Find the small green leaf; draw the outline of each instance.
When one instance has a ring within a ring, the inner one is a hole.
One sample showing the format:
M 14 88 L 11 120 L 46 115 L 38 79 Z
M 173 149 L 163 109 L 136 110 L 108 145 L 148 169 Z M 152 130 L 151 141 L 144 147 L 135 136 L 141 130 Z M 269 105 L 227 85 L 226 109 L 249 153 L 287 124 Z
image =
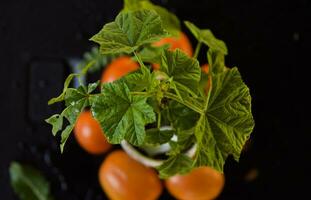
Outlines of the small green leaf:
M 130 93 L 128 86 L 124 83 L 125 82 L 121 80 L 110 83 L 104 84 L 102 89 L 103 93 L 97 96 L 93 99 L 92 111 L 94 116 L 100 123 L 106 135 L 109 142 L 115 144 L 119 144 L 124 138 L 130 143 L 134 145 L 142 145 L 145 139 L 145 125 L 153 122 L 156 120 L 154 111 L 151 106 L 146 103 L 147 97 L 137 95 L 133 96 Z
M 210 48 L 207 53 L 208 61 L 211 72 L 215 74 L 222 73 L 225 69 L 225 55 L 221 52 Z
M 104 26 L 102 30 L 91 38 L 91 40 L 100 44 L 100 51 L 104 54 L 125 53 L 129 54 L 133 52 L 143 45 L 155 42 L 163 37 L 167 36 L 167 34 L 163 28 L 161 20 L 159 15 L 155 11 L 149 10 L 140 10 L 138 11 L 121 12 L 116 18 L 114 22 L 109 23 Z
M 201 42 L 208 46 L 210 48 L 218 51 L 226 55 L 228 54 L 228 51 L 226 46 L 224 42 L 216 38 L 213 34 L 209 29 L 200 29 L 192 23 L 188 21 L 185 21 L 185 24 L 187 27 L 199 42 Z
M 176 15 L 164 8 L 160 6 L 156 5 L 154 5 L 151 1 L 147 0 L 124 0 L 124 9 L 125 11 L 132 10 L 132 11 L 146 9 L 152 10 L 156 11 L 159 16 L 161 17 L 163 25 L 164 28 L 173 35 L 177 36 L 180 32 L 180 22 Z
M 213 76 L 212 81 L 213 86 L 205 115 L 201 115 L 200 119 L 199 119 L 195 128 L 195 135 L 197 140 L 198 146 L 197 152 L 195 158 L 195 165 L 198 166 L 207 165 L 212 167 L 219 171 L 223 171 L 223 166 L 227 157 L 231 154 L 238 162 L 240 154 L 245 143 L 253 129 L 254 125 L 254 122 L 251 111 L 251 99 L 248 87 L 243 82 L 237 68 L 233 68 L 217 75 Z
M 26 165 L 22 165 L 16 162 L 12 162 L 9 169 L 11 182 L 11 186 L 12 186 L 15 192 L 21 200 L 52 200 L 53 198 L 50 193 L 50 185 L 46 179 L 41 173 L 41 172 L 34 168 Z
M 190 157 L 187 156 L 183 154 L 177 154 L 179 155 L 172 156 L 167 159 L 163 164 L 156 168 L 159 172 L 159 177 L 163 179 L 166 179 L 172 176 L 177 174 L 182 175 L 187 173 L 191 171 L 193 162 Z
M 189 57 L 179 49 L 177 49 L 174 51 L 165 50 L 162 55 L 161 66 L 160 70 L 164 72 L 170 77 L 172 78 L 176 85 L 179 90 L 181 90 L 185 91 L 184 87 L 185 88 L 187 88 L 191 91 L 195 93 L 198 91 L 198 85 L 200 80 L 201 72 L 200 66 L 198 61 Z
M 173 130 L 161 130 L 157 128 L 153 128 L 146 130 L 145 144 L 150 144 L 154 145 L 157 144 L 163 144 L 170 141 L 171 137 L 172 138 L 175 131 Z
M 45 120 L 48 123 L 52 125 L 52 132 L 54 136 L 58 133 L 57 132 L 61 130 L 63 125 L 63 117 L 58 114 L 54 114 L 56 115 L 53 115 L 49 118 Z
M 65 103 L 66 107 L 62 112 L 61 114 L 56 114 L 47 119 L 46 118 L 46 122 L 52 125 L 52 132 L 54 136 L 58 133 L 57 132 L 62 130 L 63 126 L 63 118 L 65 117 L 69 123 L 61 133 L 61 141 L 60 148 L 62 153 L 64 149 L 64 146 L 69 136 L 73 129 L 77 119 L 80 114 L 86 107 L 90 105 L 90 93 L 95 90 L 96 86 L 97 88 L 99 84 L 99 82 L 95 82 L 97 83 L 91 83 L 87 86 L 89 87 L 81 86 L 76 89 L 77 88 L 68 88 L 65 93 L 64 96 Z
M 59 102 L 64 100 L 66 92 L 71 82 L 74 77 L 78 77 L 82 75 L 85 75 L 90 67 L 96 62 L 94 61 L 89 62 L 82 70 L 81 73 L 74 73 L 69 75 L 66 79 L 64 83 L 64 85 L 63 92 L 57 97 L 53 98 L 48 101 L 48 105 L 55 104 L 53 103 Z
M 66 79 L 64 83 L 64 85 L 63 92 L 57 97 L 55 97 L 51 99 L 48 101 L 48 105 L 55 104 L 53 103 L 59 102 L 64 100 L 64 98 L 66 91 L 69 86 L 69 85 L 74 77 L 80 75 L 78 74 L 70 74 Z

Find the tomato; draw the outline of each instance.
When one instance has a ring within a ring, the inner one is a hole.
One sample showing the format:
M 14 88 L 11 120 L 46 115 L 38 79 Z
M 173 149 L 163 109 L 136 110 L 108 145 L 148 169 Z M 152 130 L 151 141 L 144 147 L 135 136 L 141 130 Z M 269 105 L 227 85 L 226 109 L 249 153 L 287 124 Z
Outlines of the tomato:
M 121 150 L 117 150 L 108 155 L 104 161 L 101 165 L 99 171 L 99 181 L 103 189 L 109 198 L 113 200 L 153 200 L 157 199 L 160 195 L 162 191 L 162 185 L 160 180 L 154 170 L 145 166 L 129 157 L 125 152 Z
M 208 74 L 209 70 L 209 65 L 207 64 L 205 64 L 201 66 L 201 68 L 204 73 Z
M 79 116 L 75 125 L 74 130 L 74 134 L 77 141 L 81 147 L 89 153 L 94 154 L 100 154 L 105 152 L 109 150 L 112 146 L 112 145 L 108 143 L 101 128 L 99 123 L 94 119 L 90 111 L 83 111 Z
M 138 69 L 139 68 L 139 64 L 127 56 L 121 56 L 112 61 L 103 72 L 102 74 L 101 81 L 102 83 L 111 82 L 118 79 L 127 74 Z
M 152 45 L 157 46 L 162 46 L 166 44 L 170 44 L 170 50 L 174 50 L 178 48 L 180 49 L 189 56 L 192 57 L 193 53 L 193 51 L 190 40 L 189 41 L 188 37 L 182 32 L 181 31 L 178 37 L 169 37 L 163 38 Z M 159 69 L 159 65 L 158 64 L 154 64 L 152 65 L 154 69 Z
M 225 179 L 223 174 L 209 167 L 201 167 L 195 169 L 187 175 L 177 175 L 170 178 L 165 181 L 166 188 L 167 188 L 171 195 L 178 199 L 183 200 L 210 200 L 216 198 L 221 192 L 224 186 Z

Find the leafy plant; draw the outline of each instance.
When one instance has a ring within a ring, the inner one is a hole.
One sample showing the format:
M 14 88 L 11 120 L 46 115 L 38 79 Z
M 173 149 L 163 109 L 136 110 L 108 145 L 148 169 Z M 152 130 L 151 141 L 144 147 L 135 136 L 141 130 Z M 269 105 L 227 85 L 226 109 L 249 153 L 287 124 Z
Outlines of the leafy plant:
M 196 52 L 193 58 L 189 57 L 179 49 L 172 51 L 162 47 L 152 47 L 152 43 L 162 38 L 179 31 L 179 20 L 166 10 L 157 6 L 146 0 L 126 0 L 124 9 L 119 14 L 113 22 L 106 24 L 100 32 L 93 36 L 91 40 L 99 44 L 101 54 L 123 54 L 134 56 L 141 66 L 139 70 L 111 83 L 102 84 L 100 93 L 91 94 L 99 84 L 92 84 L 87 87 L 82 85 L 78 89 L 68 88 L 71 77 L 77 75 L 70 75 L 66 82 L 63 93 L 57 98 L 50 101 L 50 103 L 65 101 L 67 108 L 60 114 L 54 115 L 46 121 L 53 126 L 53 135 L 62 130 L 61 151 L 74 125 L 77 115 L 86 107 L 90 107 L 93 115 L 100 123 L 110 143 L 119 144 L 123 139 L 138 147 L 153 144 L 161 144 L 168 141 L 172 148 L 167 154 L 168 158 L 161 166 L 157 167 L 161 178 L 167 178 L 177 173 L 182 174 L 186 173 L 194 167 L 201 166 L 210 166 L 222 172 L 226 158 L 231 155 L 238 161 L 242 149 L 254 126 L 254 122 L 251 111 L 251 97 L 248 88 L 243 81 L 237 67 L 230 69 L 225 66 L 225 56 L 228 52 L 225 43 L 214 36 L 209 29 L 200 29 L 190 22 L 184 22 L 198 41 Z M 207 57 L 210 69 L 207 75 L 202 73 L 197 56 L 203 44 L 209 46 Z M 144 64 L 155 60 L 160 62 L 160 70 L 152 71 Z M 197 147 L 194 158 L 190 158 L 183 153 L 196 143 Z M 171 126 L 174 130 L 167 132 L 161 132 L 159 128 L 166 125 Z M 68 120 L 69 124 L 63 131 L 63 116 Z M 173 19 L 174 23 L 168 23 L 168 19 Z M 177 140 L 170 140 L 176 134 Z
M 41 173 L 41 172 L 31 166 L 23 165 L 17 162 L 12 162 L 9 169 L 11 181 L 11 184 L 14 190 L 21 200 L 52 200 L 53 198 L 50 193 L 50 186 L 48 182 L 45 178 Z

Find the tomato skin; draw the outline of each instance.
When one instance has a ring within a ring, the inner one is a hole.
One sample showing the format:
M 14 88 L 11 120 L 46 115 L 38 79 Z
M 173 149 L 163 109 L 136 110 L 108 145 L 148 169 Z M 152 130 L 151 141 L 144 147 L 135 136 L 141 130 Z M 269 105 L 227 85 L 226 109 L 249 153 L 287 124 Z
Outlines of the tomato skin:
M 83 111 L 78 117 L 77 121 L 74 128 L 74 134 L 77 141 L 81 147 L 89 153 L 92 154 L 99 154 L 107 152 L 112 146 L 110 143 L 108 143 L 100 126 L 99 122 L 94 119 L 90 111 Z
M 180 49 L 190 57 L 194 56 L 193 55 L 193 51 L 191 43 L 186 34 L 182 32 L 181 31 L 178 37 L 169 37 L 163 38 L 160 40 L 152 44 L 155 46 L 162 46 L 166 44 L 170 44 L 170 50 L 174 50 L 178 48 Z M 153 64 L 153 69 L 159 70 L 158 69 L 160 68 L 159 64 Z
M 209 167 L 201 167 L 195 169 L 187 175 L 180 175 L 174 176 L 166 180 L 165 183 L 166 187 L 170 193 L 172 195 L 176 198 L 182 200 L 210 200 L 216 198 L 221 192 L 224 186 L 225 179 L 223 174 Z
M 154 170 L 145 166 L 129 157 L 125 152 L 121 150 L 117 150 L 108 155 L 104 161 L 101 165 L 99 171 L 99 180 L 100 184 L 107 195 L 111 200 L 154 200 L 158 198 L 161 194 L 163 188 L 160 180 Z
M 112 82 L 120 78 L 125 75 L 138 69 L 139 68 L 139 64 L 133 60 L 128 56 L 121 56 L 112 61 L 103 72 L 102 74 L 101 81 L 103 83 Z
M 203 64 L 201 67 L 202 71 L 207 74 L 209 73 L 209 65 L 207 64 Z

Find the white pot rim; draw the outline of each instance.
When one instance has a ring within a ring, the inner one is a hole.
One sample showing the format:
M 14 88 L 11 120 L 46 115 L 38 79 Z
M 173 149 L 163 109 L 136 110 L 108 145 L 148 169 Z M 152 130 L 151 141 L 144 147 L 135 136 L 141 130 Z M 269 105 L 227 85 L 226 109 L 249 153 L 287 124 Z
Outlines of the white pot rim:
M 162 165 L 165 160 L 161 159 L 155 159 L 147 156 L 138 151 L 136 148 L 125 140 L 122 140 L 121 142 L 121 146 L 126 153 L 132 158 L 137 161 L 148 167 L 150 167 L 154 168 L 159 166 Z M 195 144 L 184 154 L 191 158 L 194 156 L 197 148 L 197 145 Z

